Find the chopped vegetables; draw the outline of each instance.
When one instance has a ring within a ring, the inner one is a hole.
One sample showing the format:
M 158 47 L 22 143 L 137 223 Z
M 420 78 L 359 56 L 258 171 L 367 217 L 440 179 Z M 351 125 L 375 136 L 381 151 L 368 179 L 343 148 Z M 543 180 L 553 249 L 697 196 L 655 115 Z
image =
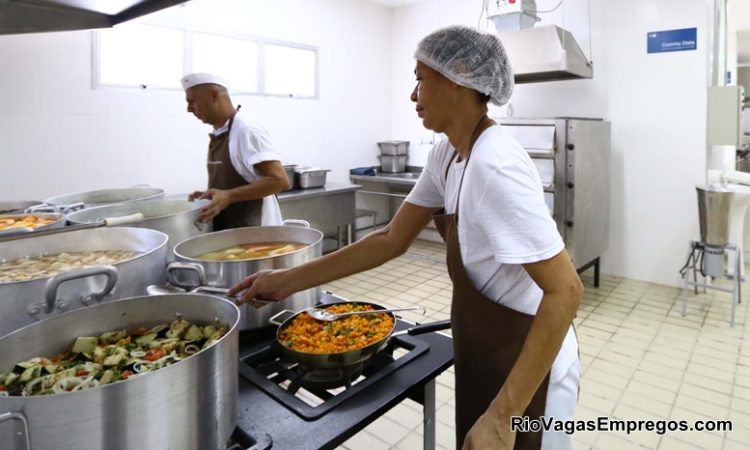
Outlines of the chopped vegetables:
M 305 244 L 286 242 L 274 242 L 272 243 L 260 243 L 242 244 L 196 256 L 195 259 L 201 260 L 218 261 L 247 260 L 259 259 L 271 256 L 278 256 L 293 252 L 305 246 Z
M 104 251 L 72 252 L 65 252 L 54 255 L 47 255 L 29 258 L 22 258 L 6 262 L 0 262 L 0 283 L 25 281 L 53 276 L 71 270 L 82 269 L 99 265 L 114 264 L 128 260 L 136 256 L 139 252 L 122 250 L 108 250 Z
M 0 217 L 0 231 L 17 228 L 28 228 L 35 229 L 55 222 L 57 219 L 34 215 L 4 215 Z
M 322 353 L 327 354 L 344 352 L 363 348 L 388 336 L 394 325 L 392 316 L 387 313 L 349 316 L 332 322 L 322 322 L 314 319 L 307 314 L 298 314 L 289 326 L 282 331 L 279 337 L 284 346 L 297 351 L 309 353 Z M 328 306 L 326 310 L 336 313 L 375 310 L 371 305 L 353 303 L 345 303 Z
M 16 364 L 11 372 L 0 374 L 0 396 L 23 396 L 56 394 L 88 389 L 126 379 L 171 365 L 208 347 L 227 333 L 228 328 L 220 324 L 201 326 L 180 319 L 168 324 L 162 324 L 148 329 L 141 327 L 130 332 L 119 330 L 103 333 L 96 337 L 86 336 L 77 338 L 66 352 L 51 358 L 37 357 Z

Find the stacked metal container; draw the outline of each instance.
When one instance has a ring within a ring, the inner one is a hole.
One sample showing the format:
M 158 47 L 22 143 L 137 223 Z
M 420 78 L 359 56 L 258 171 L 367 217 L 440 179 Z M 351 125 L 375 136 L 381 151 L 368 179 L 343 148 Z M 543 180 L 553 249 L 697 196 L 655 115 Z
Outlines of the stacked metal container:
M 378 142 L 380 153 L 379 157 L 381 165 L 381 171 L 384 172 L 396 173 L 405 172 L 408 159 L 408 155 L 409 141 L 385 141 L 383 142 Z

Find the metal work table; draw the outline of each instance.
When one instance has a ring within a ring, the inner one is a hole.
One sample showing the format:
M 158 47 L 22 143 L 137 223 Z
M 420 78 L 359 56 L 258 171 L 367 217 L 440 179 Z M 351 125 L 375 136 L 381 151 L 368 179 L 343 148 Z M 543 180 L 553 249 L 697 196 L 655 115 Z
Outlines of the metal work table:
M 410 338 L 429 344 L 429 350 L 377 383 L 370 386 L 315 420 L 305 420 L 271 397 L 243 376 L 239 376 L 239 393 L 237 419 L 238 428 L 255 435 L 255 440 L 264 442 L 252 449 L 268 448 L 309 450 L 318 449 L 334 449 L 406 398 L 410 398 L 423 405 L 424 449 L 434 450 L 436 446 L 435 439 L 436 377 L 453 364 L 452 340 L 448 335 L 432 332 Z M 240 339 L 240 358 L 255 341 L 254 336 L 262 333 L 253 330 L 243 333 Z M 409 323 L 399 320 L 396 326 L 399 330 L 408 328 Z
M 277 196 L 282 216 L 286 219 L 302 219 L 310 222 L 311 227 L 320 230 L 326 235 L 336 235 L 338 247 L 343 246 L 343 233 L 346 229 L 346 243 L 349 244 L 353 241 L 352 232 L 355 219 L 355 192 L 363 186 L 347 183 L 327 182 L 325 186 L 319 188 L 297 189 L 280 193 Z

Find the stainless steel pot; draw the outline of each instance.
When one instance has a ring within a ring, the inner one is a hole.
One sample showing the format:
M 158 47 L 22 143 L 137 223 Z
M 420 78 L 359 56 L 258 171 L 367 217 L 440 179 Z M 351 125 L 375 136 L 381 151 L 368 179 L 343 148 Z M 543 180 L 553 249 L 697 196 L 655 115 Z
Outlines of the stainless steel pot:
M 170 264 L 167 269 L 167 275 L 171 284 L 188 289 L 192 289 L 199 286 L 224 287 L 232 287 L 248 276 L 261 270 L 287 268 L 297 266 L 321 256 L 323 233 L 314 229 L 295 226 L 267 226 L 265 227 L 251 227 L 220 231 L 192 238 L 180 243 L 174 248 L 175 262 Z M 320 300 L 321 288 L 312 288 L 292 295 L 282 303 L 267 305 L 259 309 L 247 304 L 240 307 L 241 315 L 240 330 L 253 329 L 266 326 L 270 317 L 285 309 L 299 311 L 314 305 Z M 260 259 L 239 261 L 209 261 L 196 259 L 196 256 L 241 244 L 270 242 L 292 242 L 306 244 L 303 248 L 288 254 Z
M 183 199 L 156 199 L 89 208 L 68 214 L 68 221 L 74 224 L 84 224 L 100 222 L 108 218 L 127 216 L 139 213 L 143 215 L 143 220 L 132 222 L 128 222 L 127 226 L 152 229 L 165 233 L 169 238 L 167 249 L 167 260 L 173 260 L 173 249 L 175 245 L 186 239 L 212 231 L 212 224 L 198 221 L 200 209 L 208 205 L 211 201 L 205 200 L 188 201 Z
M 25 281 L 0 283 L 0 336 L 41 319 L 103 301 L 146 294 L 147 285 L 164 283 L 165 275 L 167 235 L 148 229 L 118 227 L 73 231 L 59 235 L 50 235 L 0 242 L 0 255 L 6 260 L 69 252 L 108 250 L 128 250 L 140 252 L 135 258 L 109 266 L 99 266 L 86 269 L 66 272 L 55 276 Z
M 0 214 L 7 214 L 22 213 L 32 206 L 38 205 L 42 202 L 38 201 L 0 201 Z
M 128 298 L 75 311 L 28 326 L 0 339 L 0 372 L 11 370 L 15 363 L 36 356 L 51 356 L 63 351 L 77 336 L 94 336 L 106 331 L 134 328 L 172 321 L 178 315 L 187 320 L 205 324 L 217 320 L 232 327 L 228 333 L 212 346 L 186 359 L 167 367 L 111 384 L 71 393 L 33 397 L 0 397 L 0 447 L 4 449 L 65 450 L 99 450 L 158 449 L 213 450 L 223 449 L 235 426 L 238 366 L 238 329 L 239 311 L 232 303 L 217 297 L 187 294 Z
M 19 234 L 33 233 L 34 232 L 60 228 L 64 227 L 66 223 L 66 218 L 64 214 L 58 213 L 36 213 L 32 214 L 4 214 L 0 215 L 0 221 L 7 219 L 17 220 L 32 215 L 45 219 L 54 220 L 49 224 L 34 228 L 13 228 L 2 230 L 0 230 L 0 237 Z
M 55 196 L 44 200 L 44 204 L 56 207 L 65 213 L 85 208 L 125 202 L 140 201 L 164 197 L 164 190 L 159 188 L 151 187 L 131 187 L 129 188 L 122 188 L 95 190 Z

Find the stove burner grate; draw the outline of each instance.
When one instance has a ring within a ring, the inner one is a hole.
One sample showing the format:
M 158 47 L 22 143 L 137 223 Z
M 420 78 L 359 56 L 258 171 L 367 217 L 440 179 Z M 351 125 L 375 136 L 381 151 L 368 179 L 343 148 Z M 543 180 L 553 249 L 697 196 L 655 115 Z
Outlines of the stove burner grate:
M 274 339 L 253 347 L 241 355 L 239 368 L 242 375 L 276 400 L 306 420 L 314 420 L 322 416 L 342 402 L 364 390 L 370 385 L 399 369 L 415 358 L 429 350 L 429 344 L 405 335 L 392 338 L 388 348 L 374 355 L 362 364 L 334 369 L 311 369 L 291 361 L 284 355 Z

